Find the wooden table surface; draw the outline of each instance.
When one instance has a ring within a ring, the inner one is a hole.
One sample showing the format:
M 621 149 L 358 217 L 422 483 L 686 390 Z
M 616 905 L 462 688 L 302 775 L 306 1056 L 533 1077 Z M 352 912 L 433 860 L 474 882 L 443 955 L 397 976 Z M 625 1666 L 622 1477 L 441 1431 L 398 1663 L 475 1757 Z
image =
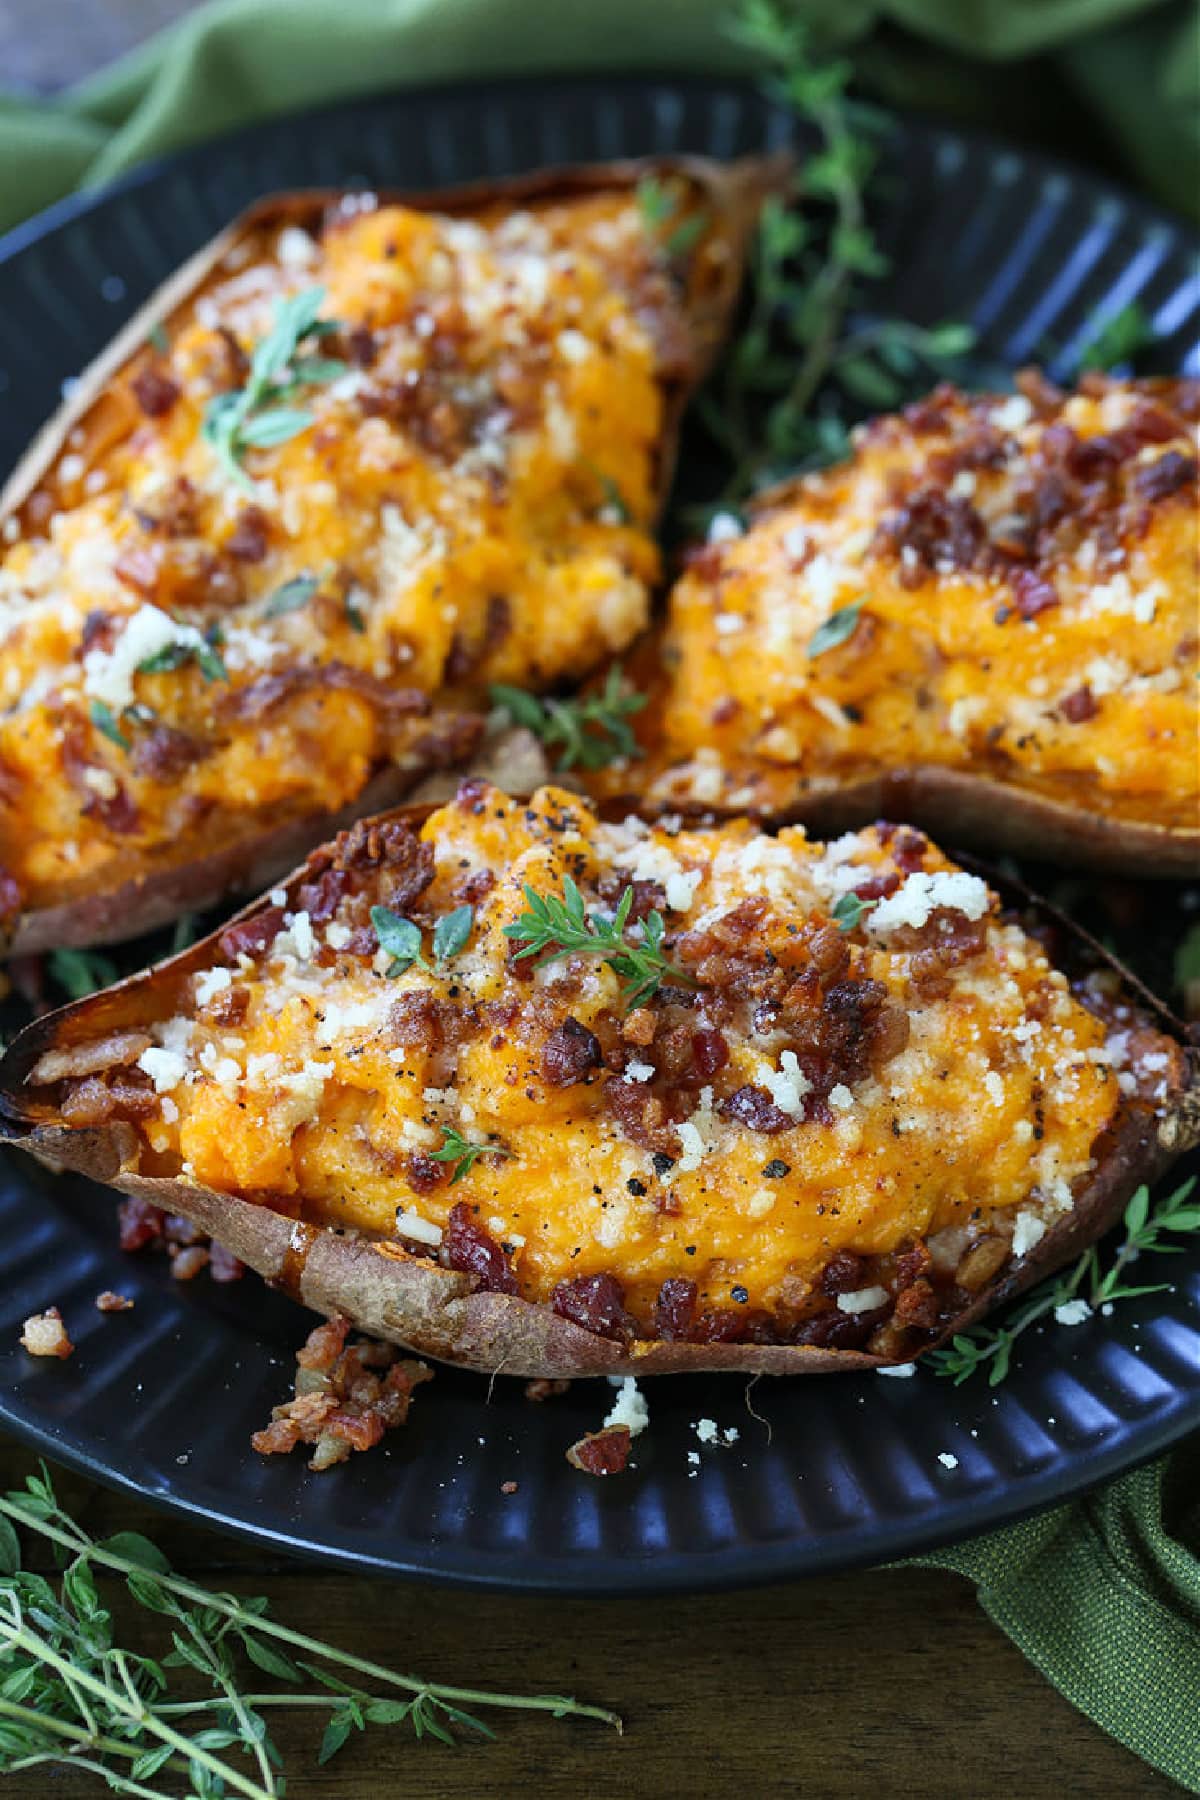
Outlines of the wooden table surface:
M 1074 1711 L 982 1615 L 965 1580 L 937 1572 L 858 1573 L 728 1595 L 610 1602 L 499 1596 L 364 1579 L 281 1558 L 175 1522 L 58 1470 L 59 1493 L 95 1533 L 141 1529 L 162 1545 L 176 1568 L 208 1584 L 267 1596 L 283 1621 L 383 1662 L 451 1683 L 573 1693 L 622 1712 L 627 1732 L 621 1740 L 598 1725 L 523 1717 L 501 1722 L 496 1743 L 453 1751 L 378 1728 L 323 1770 L 314 1764 L 318 1732 L 307 1722 L 275 1721 L 287 1768 L 289 1800 L 382 1800 L 383 1795 L 462 1800 L 536 1790 L 540 1800 L 613 1792 L 648 1800 L 742 1794 L 757 1800 L 802 1793 L 816 1800 L 883 1792 L 949 1800 L 1057 1800 L 1064 1791 L 1130 1800 L 1179 1792 Z M 0 85 L 52 88 L 83 76 L 186 8 L 189 0 L 0 0 Z M 0 1438 L 0 1488 L 16 1487 L 34 1464 L 27 1450 Z M 47 1782 L 37 1793 L 70 1800 L 104 1792 L 93 1779 L 66 1775 Z M 325 1478 L 353 1480 L 353 1468 Z
M 1137 1800 L 1179 1792 L 1073 1710 L 982 1615 L 967 1581 L 941 1572 L 895 1571 L 851 1574 L 718 1596 L 607 1601 L 513 1597 L 359 1578 L 292 1560 L 183 1525 L 62 1471 L 55 1471 L 60 1497 L 95 1535 L 135 1528 L 158 1541 L 178 1571 L 209 1585 L 268 1597 L 279 1620 L 390 1666 L 453 1684 L 568 1693 L 621 1712 L 627 1728 L 621 1739 L 600 1724 L 524 1716 L 499 1719 L 495 1743 L 453 1751 L 378 1727 L 321 1770 L 314 1763 L 320 1728 L 276 1714 L 272 1725 L 286 1762 L 288 1800 L 383 1800 L 384 1795 L 461 1800 L 535 1790 L 540 1800 L 618 1793 L 633 1800 L 740 1795 L 756 1800 L 802 1794 L 809 1800 L 859 1800 L 871 1790 L 941 1800 L 1057 1800 L 1065 1792 Z M 17 1486 L 35 1464 L 30 1452 L 0 1438 L 0 1490 Z M 89 1800 L 104 1791 L 92 1778 L 63 1775 L 43 1790 L 55 1800 Z M 353 1479 L 353 1465 L 323 1478 Z

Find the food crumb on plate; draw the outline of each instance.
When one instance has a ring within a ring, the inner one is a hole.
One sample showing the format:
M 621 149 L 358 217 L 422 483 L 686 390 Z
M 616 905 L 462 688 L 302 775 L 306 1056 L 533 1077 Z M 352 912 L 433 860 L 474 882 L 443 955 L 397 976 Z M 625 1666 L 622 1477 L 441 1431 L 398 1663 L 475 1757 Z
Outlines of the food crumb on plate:
M 1092 1316 L 1092 1308 L 1085 1299 L 1075 1298 L 1056 1306 L 1054 1310 L 1054 1316 L 1057 1323 L 1066 1326 L 1074 1326 L 1082 1323 Z
M 938 1460 L 941 1465 L 950 1471 L 959 1468 L 959 1459 L 951 1453 L 946 1452 L 938 1453 Z
M 134 1304 L 133 1300 L 124 1295 L 115 1292 L 111 1290 L 105 1290 L 96 1296 L 95 1303 L 97 1310 L 107 1313 L 133 1309 Z
M 58 1308 L 51 1306 L 41 1313 L 29 1316 L 24 1320 L 20 1343 L 31 1356 L 65 1359 L 73 1353 L 75 1347 L 69 1337 Z

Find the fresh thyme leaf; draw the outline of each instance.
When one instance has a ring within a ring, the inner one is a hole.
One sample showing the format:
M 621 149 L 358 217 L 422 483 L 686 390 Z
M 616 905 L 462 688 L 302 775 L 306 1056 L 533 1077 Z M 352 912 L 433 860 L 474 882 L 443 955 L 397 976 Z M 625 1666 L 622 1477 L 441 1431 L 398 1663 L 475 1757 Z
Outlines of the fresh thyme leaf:
M 183 915 L 177 920 L 173 931 L 170 950 L 172 956 L 177 955 L 190 946 L 196 939 L 197 923 L 195 914 L 188 913 Z
M 496 684 L 489 689 L 492 702 L 508 711 L 516 723 L 533 731 L 550 750 L 558 750 L 557 770 L 564 771 L 576 766 L 589 770 L 602 769 L 620 758 L 638 756 L 638 745 L 627 720 L 646 705 L 646 696 L 628 686 L 617 664 L 609 670 L 602 692 L 566 700 L 540 699 L 514 687 Z
M 455 1164 L 450 1179 L 450 1185 L 454 1185 L 468 1174 L 478 1159 L 483 1156 L 511 1157 L 512 1152 L 500 1144 L 474 1142 L 463 1137 L 455 1128 L 447 1126 L 444 1130 L 444 1141 L 441 1147 L 432 1153 L 432 1161 Z
M 314 420 L 311 412 L 286 405 L 302 389 L 334 380 L 344 372 L 345 364 L 335 359 L 299 355 L 304 339 L 319 338 L 337 328 L 336 322 L 316 318 L 326 292 L 319 285 L 289 297 L 278 305 L 273 326 L 252 353 L 250 370 L 244 388 L 216 396 L 208 405 L 201 433 L 232 478 L 251 492 L 255 489 L 243 466 L 244 452 L 251 448 L 274 448 L 309 429 Z
M 864 600 L 860 599 L 837 610 L 821 623 L 810 638 L 807 649 L 808 658 L 812 660 L 848 641 L 852 637 L 857 626 Z
M 563 896 L 543 895 L 528 885 L 523 888 L 528 910 L 503 929 L 504 935 L 523 947 L 517 952 L 518 960 L 537 954 L 537 968 L 575 953 L 599 955 L 624 980 L 623 999 L 631 1011 L 644 1004 L 666 982 L 693 987 L 693 979 L 671 962 L 662 949 L 665 927 L 661 914 L 652 910 L 641 924 L 641 941 L 627 941 L 624 936 L 634 898 L 632 885 L 625 889 L 611 920 L 586 912 L 580 890 L 569 875 L 563 877 Z
M 433 934 L 433 948 L 436 961 L 440 964 L 450 961 L 461 952 L 469 940 L 474 924 L 474 911 L 472 906 L 464 905 L 441 917 L 438 921 Z
M 260 413 L 245 420 L 238 430 L 241 446 L 255 448 L 273 448 L 307 431 L 313 422 L 313 414 L 297 409 L 277 409 Z
M 730 465 L 724 498 L 741 498 L 791 469 L 825 464 L 847 453 L 845 426 L 830 410 L 836 388 L 868 408 L 891 407 L 903 396 L 896 377 L 946 371 L 975 341 L 969 327 L 950 323 L 925 330 L 904 321 L 870 318 L 870 285 L 888 266 L 868 223 L 866 201 L 888 117 L 850 96 L 851 62 L 821 53 L 806 23 L 777 0 L 741 0 L 730 29 L 732 37 L 758 54 L 770 72 L 765 86 L 772 99 L 791 109 L 813 147 L 797 168 L 790 194 L 770 196 L 762 209 L 749 268 L 751 303 L 746 326 L 699 402 L 696 411 Z M 661 231 L 663 198 L 652 189 L 642 209 Z
M 228 674 L 222 658 L 210 641 L 181 638 L 149 656 L 137 665 L 138 673 L 153 674 L 174 671 L 194 661 L 207 681 L 228 681 Z
M 367 627 L 365 614 L 348 594 L 343 603 L 343 612 L 348 623 L 354 631 L 360 634 L 365 634 Z
M 862 900 L 854 892 L 848 892 L 839 897 L 830 916 L 843 932 L 849 932 L 856 929 L 864 916 L 877 905 L 877 900 Z
M 655 177 L 648 177 L 639 182 L 636 192 L 636 199 L 644 224 L 658 240 L 669 257 L 683 257 L 692 249 L 706 230 L 709 222 L 706 214 L 699 212 L 676 221 L 681 205 L 681 198 Z
M 1191 925 L 1178 944 L 1174 955 L 1173 972 L 1175 986 L 1185 994 L 1193 984 L 1200 984 L 1200 919 Z
M 632 519 L 631 511 L 614 479 L 599 469 L 593 469 L 605 495 L 604 510 L 611 513 L 613 521 L 621 525 L 629 524 Z
M 98 699 L 93 699 L 89 709 L 91 721 L 102 734 L 123 750 L 128 751 L 130 747 L 130 740 L 121 730 L 115 714 L 108 704 Z
M 161 322 L 156 322 L 150 329 L 147 335 L 149 344 L 158 352 L 164 355 L 169 352 L 170 346 L 168 335 L 164 326 Z
M 51 977 L 75 1001 L 115 982 L 118 978 L 117 966 L 108 958 L 97 952 L 70 948 L 60 948 L 51 953 L 49 961 Z
M 299 576 L 285 582 L 272 593 L 263 610 L 264 618 L 278 617 L 298 610 L 304 606 L 318 590 L 320 583 L 317 577 Z
M 370 919 L 382 949 L 394 959 L 385 974 L 389 980 L 397 977 L 415 963 L 426 970 L 429 966 L 422 957 L 422 936 L 420 928 L 413 922 L 396 914 L 387 907 L 376 905 L 371 908 Z
M 1079 357 L 1080 370 L 1108 370 L 1131 361 L 1138 353 L 1154 341 L 1155 335 L 1152 322 L 1139 302 L 1133 301 L 1096 324 L 1092 335 Z
M 949 1345 L 923 1359 L 939 1375 L 951 1378 L 957 1386 L 986 1367 L 990 1386 L 997 1386 L 1007 1377 L 1016 1340 L 1032 1325 L 1073 1300 L 1084 1299 L 1090 1311 L 1128 1299 L 1164 1290 L 1165 1284 L 1129 1287 L 1120 1279 L 1131 1260 L 1144 1253 L 1171 1254 L 1179 1248 L 1159 1241 L 1165 1232 L 1200 1233 L 1200 1207 L 1186 1205 L 1197 1183 L 1193 1176 L 1152 1206 L 1147 1187 L 1140 1186 L 1128 1202 L 1124 1217 L 1125 1235 L 1110 1269 L 1102 1275 L 1098 1248 L 1090 1247 L 1071 1267 L 1037 1286 L 999 1327 L 980 1327 L 955 1336 Z

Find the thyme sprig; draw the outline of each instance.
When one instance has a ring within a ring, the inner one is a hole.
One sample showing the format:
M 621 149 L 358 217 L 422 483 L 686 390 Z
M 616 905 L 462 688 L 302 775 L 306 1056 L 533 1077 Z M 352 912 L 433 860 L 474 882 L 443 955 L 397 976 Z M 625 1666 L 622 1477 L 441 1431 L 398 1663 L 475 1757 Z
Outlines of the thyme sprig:
M 1132 301 L 1093 326 L 1093 333 L 1079 355 L 1080 370 L 1110 370 L 1118 366 L 1130 364 L 1136 356 L 1154 342 L 1155 334 L 1153 325 L 1144 308 L 1136 301 Z
M 310 411 L 287 405 L 305 388 L 336 379 L 347 371 L 344 361 L 301 352 L 302 346 L 339 330 L 338 322 L 317 317 L 325 296 L 325 288 L 316 285 L 280 301 L 271 330 L 254 349 L 244 387 L 217 395 L 209 402 L 201 432 L 233 480 L 252 493 L 257 489 L 244 468 L 244 454 L 252 448 L 273 448 L 308 430 L 314 421 Z
M 289 1628 L 270 1617 L 267 1600 L 211 1591 L 177 1575 L 154 1543 L 134 1532 L 96 1541 L 61 1507 L 44 1466 L 22 1489 L 0 1497 L 0 1773 L 23 1773 L 53 1765 L 91 1770 L 119 1794 L 166 1800 L 157 1776 L 184 1777 L 197 1800 L 237 1794 L 247 1800 L 275 1800 L 285 1792 L 281 1760 L 267 1723 L 271 1709 L 311 1710 L 326 1720 L 318 1761 L 327 1762 L 357 1729 L 407 1723 L 418 1740 L 429 1735 L 453 1745 L 463 1732 L 494 1736 L 470 1708 L 494 1708 L 590 1718 L 622 1729 L 618 1715 L 564 1696 L 511 1694 L 446 1686 L 396 1671 Z M 118 1643 L 111 1608 L 97 1581 L 98 1573 L 118 1577 L 138 1606 L 165 1619 L 173 1648 L 158 1657 L 136 1653 Z M 62 1569 L 57 1584 L 24 1566 L 17 1526 L 48 1540 Z M 213 1692 L 197 1698 L 174 1698 L 170 1672 L 187 1667 L 206 1680 Z M 248 1685 L 248 1665 L 289 1688 L 263 1690 Z
M 766 62 L 768 92 L 789 110 L 816 142 L 798 166 L 790 193 L 767 198 L 750 261 L 751 306 L 748 320 L 715 379 L 698 403 L 699 416 L 730 464 L 723 503 L 742 498 L 791 469 L 828 462 L 845 454 L 849 445 L 844 422 L 816 406 L 821 388 L 830 380 L 852 399 L 876 409 L 896 405 L 915 374 L 949 368 L 974 345 L 973 330 L 949 322 L 932 328 L 869 316 L 869 284 L 889 268 L 867 217 L 867 191 L 877 164 L 887 116 L 849 95 L 853 64 L 818 52 L 807 26 L 774 0 L 743 0 L 730 25 L 731 35 Z
M 74 1000 L 79 1000 L 100 989 L 111 985 L 119 978 L 115 962 L 98 952 L 71 948 L 60 948 L 50 952 L 49 967 L 52 979 Z
M 558 751 L 557 769 L 564 772 L 576 766 L 595 771 L 623 758 L 638 756 L 638 745 L 627 720 L 646 706 L 647 697 L 626 682 L 619 665 L 612 665 L 600 692 L 568 699 L 540 698 L 518 688 L 494 683 L 489 690 L 492 703 L 506 710 L 516 723 L 532 731 L 550 751 Z
M 981 1326 L 953 1338 L 949 1347 L 931 1353 L 924 1361 L 940 1376 L 950 1377 L 957 1386 L 987 1367 L 989 1386 L 997 1386 L 1007 1377 L 1016 1340 L 1034 1324 L 1072 1301 L 1084 1299 L 1091 1312 L 1124 1300 L 1162 1291 L 1171 1284 L 1126 1285 L 1125 1272 L 1136 1257 L 1149 1251 L 1159 1255 L 1179 1254 L 1181 1246 L 1161 1242 L 1164 1233 L 1200 1233 L 1200 1205 L 1187 1205 L 1197 1180 L 1191 1177 L 1151 1208 L 1148 1188 L 1142 1184 L 1132 1196 L 1124 1212 L 1125 1235 L 1110 1268 L 1102 1273 L 1099 1248 L 1091 1246 L 1065 1271 L 1038 1285 L 1000 1327 Z
M 518 960 L 537 955 L 537 968 L 576 953 L 598 955 L 624 979 L 623 998 L 630 1010 L 645 1004 L 665 981 L 686 987 L 695 985 L 690 976 L 673 964 L 663 951 L 664 921 L 655 909 L 642 920 L 640 941 L 627 941 L 624 935 L 635 896 L 632 886 L 626 887 L 611 918 L 587 913 L 580 890 L 570 876 L 563 876 L 563 896 L 542 894 L 527 884 L 523 889 L 528 909 L 517 920 L 503 927 L 504 935 L 522 946 L 516 953 Z
M 427 972 L 433 972 L 423 953 L 423 934 L 417 924 L 384 906 L 376 905 L 371 908 L 370 917 L 381 948 L 393 958 L 386 972 L 387 979 L 396 978 L 414 964 Z M 459 954 L 466 946 L 474 926 L 474 909 L 465 904 L 439 918 L 433 931 L 433 948 L 436 965 L 439 969 Z
M 512 1152 L 502 1145 L 489 1142 L 478 1142 L 467 1139 L 454 1127 L 447 1126 L 443 1128 L 444 1140 L 440 1148 L 432 1154 L 432 1160 L 443 1163 L 454 1163 L 449 1185 L 454 1185 L 468 1174 L 480 1157 L 488 1155 L 504 1158 L 512 1156 Z

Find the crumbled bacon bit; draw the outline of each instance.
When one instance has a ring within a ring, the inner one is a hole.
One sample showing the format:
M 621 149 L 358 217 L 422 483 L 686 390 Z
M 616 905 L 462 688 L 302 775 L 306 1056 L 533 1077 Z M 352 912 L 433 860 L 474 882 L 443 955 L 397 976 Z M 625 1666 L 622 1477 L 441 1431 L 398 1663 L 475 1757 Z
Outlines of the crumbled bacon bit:
M 1012 586 L 1017 614 L 1023 619 L 1030 620 L 1046 610 L 1057 607 L 1060 603 L 1058 594 L 1051 581 L 1035 571 L 1022 569 L 1017 571 L 1012 580 Z
M 270 520 L 264 510 L 256 505 L 249 505 L 240 512 L 233 530 L 224 545 L 225 551 L 237 561 L 254 564 L 261 562 L 266 555 L 270 530 Z
M 524 1391 L 524 1399 L 536 1403 L 542 1403 L 550 1399 L 559 1397 L 569 1390 L 571 1383 L 569 1379 L 561 1378 L 537 1378 L 527 1382 Z
M 752 1084 L 745 1084 L 737 1089 L 722 1103 L 721 1112 L 751 1130 L 769 1135 L 773 1135 L 792 1128 L 797 1122 L 795 1117 L 782 1111 L 771 1098 L 767 1090 Z
M 122 1198 L 118 1206 L 119 1232 L 119 1244 L 122 1251 L 133 1252 L 162 1240 L 165 1214 L 162 1209 L 139 1196 Z
M 133 1300 L 123 1295 L 110 1290 L 105 1290 L 96 1296 L 95 1303 L 96 1309 L 103 1313 L 117 1312 L 132 1309 L 134 1305 Z
M 558 1087 L 572 1086 L 586 1079 L 590 1072 L 601 1065 L 603 1058 L 600 1044 L 595 1035 L 572 1016 L 568 1016 L 550 1035 L 542 1047 L 541 1058 L 542 1073 L 549 1084 Z
M 1064 697 L 1058 706 L 1063 717 L 1071 723 L 1083 723 L 1097 716 L 1100 707 L 1089 686 L 1086 684 Z
M 149 418 L 159 419 L 169 413 L 180 396 L 181 389 L 171 377 L 152 365 L 147 365 L 137 372 L 131 383 L 135 397 L 142 412 Z
M 653 1320 L 655 1336 L 668 1341 L 686 1340 L 691 1332 L 698 1294 L 697 1284 L 693 1281 L 677 1278 L 668 1278 L 661 1286 L 654 1305 Z
M 450 1210 L 440 1249 L 441 1262 L 452 1269 L 475 1276 L 477 1287 L 487 1291 L 510 1294 L 517 1293 L 516 1276 L 501 1245 L 472 1218 L 470 1205 L 460 1201 Z
M 57 1307 L 49 1307 L 43 1313 L 32 1315 L 25 1319 L 20 1340 L 22 1347 L 32 1356 L 65 1359 L 73 1353 L 74 1347 L 64 1326 L 61 1313 Z
M 229 961 L 234 961 L 243 954 L 253 958 L 261 953 L 272 943 L 283 927 L 284 912 L 282 907 L 271 906 L 262 909 L 247 919 L 236 922 L 223 931 L 219 940 L 220 953 Z
M 193 1245 L 183 1248 L 171 1248 L 175 1251 L 171 1256 L 171 1273 L 174 1278 L 181 1281 L 193 1279 L 209 1263 L 209 1250 L 202 1245 Z
M 501 1484 L 500 1490 L 503 1495 L 510 1496 L 517 1493 L 519 1484 L 514 1480 L 507 1480 Z
M 1139 496 L 1150 501 L 1165 499 L 1193 484 L 1197 480 L 1198 466 L 1197 459 L 1171 449 L 1151 463 L 1147 463 L 1138 468 L 1133 477 L 1133 487 Z
M 364 1337 L 347 1344 L 349 1322 L 340 1318 L 316 1327 L 298 1352 L 294 1399 L 272 1409 L 271 1423 L 251 1436 L 252 1447 L 263 1454 L 287 1453 L 301 1442 L 316 1447 L 308 1468 L 319 1471 L 347 1460 L 353 1450 L 367 1450 L 380 1441 L 386 1432 L 406 1423 L 414 1389 L 434 1375 L 424 1363 L 401 1358 L 399 1349 Z
M 594 1334 L 627 1343 L 635 1334 L 636 1326 L 624 1307 L 624 1287 L 617 1277 L 607 1272 L 557 1283 L 552 1298 L 552 1309 L 560 1316 Z
M 587 1434 L 568 1448 L 566 1458 L 572 1466 L 590 1475 L 603 1477 L 623 1472 L 628 1464 L 632 1440 L 630 1429 L 624 1425 L 603 1427 L 600 1431 Z
M 213 1240 L 209 1247 L 209 1268 L 211 1279 L 217 1283 L 224 1284 L 239 1280 L 243 1277 L 246 1271 L 246 1265 L 220 1242 Z

